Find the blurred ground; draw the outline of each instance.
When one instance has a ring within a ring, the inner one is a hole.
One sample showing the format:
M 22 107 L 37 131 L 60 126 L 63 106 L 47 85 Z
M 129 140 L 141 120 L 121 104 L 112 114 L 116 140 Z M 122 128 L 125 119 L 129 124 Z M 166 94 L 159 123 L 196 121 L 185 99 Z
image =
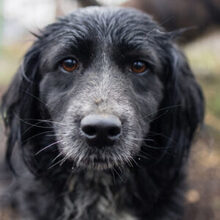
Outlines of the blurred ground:
M 188 202 L 186 207 L 187 211 L 185 220 L 216 220 L 220 219 L 220 61 L 220 32 L 215 32 L 185 47 L 184 49 L 198 80 L 199 80 L 204 92 L 206 101 L 206 108 L 205 127 L 202 133 L 193 147 L 191 157 L 189 163 L 189 176 L 188 180 L 189 184 L 189 189 L 186 196 Z
M 186 208 L 186 215 L 185 220 L 216 220 L 220 219 L 220 96 L 220 31 L 218 32 L 210 33 L 209 35 L 185 47 L 184 49 L 194 71 L 196 76 L 203 88 L 206 100 L 206 112 L 205 127 L 192 148 L 192 152 L 189 164 L 189 175 L 188 180 L 189 184 L 189 188 L 186 194 L 187 201 Z M 24 53 L 30 44 L 31 42 L 27 41 L 13 46 L 2 47 L 0 53 L 0 96 L 6 88 L 18 66 Z M 2 121 L 0 119 L 0 160 L 3 156 L 4 146 L 4 137 L 2 125 Z M 9 220 L 11 218 L 6 218 L 6 212 L 4 219 L 0 212 L 0 219 Z M 3 189 L 1 186 L 2 181 L 0 179 L 0 194 Z

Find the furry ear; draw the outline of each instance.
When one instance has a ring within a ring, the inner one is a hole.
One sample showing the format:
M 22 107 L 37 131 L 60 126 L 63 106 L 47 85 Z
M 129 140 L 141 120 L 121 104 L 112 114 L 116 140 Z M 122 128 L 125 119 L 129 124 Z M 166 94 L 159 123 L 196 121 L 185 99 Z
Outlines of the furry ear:
M 164 68 L 167 73 L 163 79 L 165 88 L 164 93 L 164 97 L 160 106 L 156 119 L 151 126 L 151 133 L 156 141 L 156 145 L 160 150 L 162 147 L 160 160 L 165 156 L 165 162 L 178 169 L 182 164 L 183 159 L 187 156 L 195 132 L 199 125 L 203 122 L 204 112 L 204 101 L 202 92 L 193 75 L 184 55 L 174 46 L 168 45 L 166 62 L 164 64 Z
M 2 104 L 1 109 L 3 118 L 8 136 L 7 148 L 6 155 L 6 159 L 9 163 L 10 167 L 11 165 L 10 160 L 13 149 L 16 143 L 20 145 L 22 141 L 21 136 L 22 131 L 24 131 L 26 126 L 25 119 L 30 119 L 34 117 L 31 114 L 31 109 L 35 107 L 33 104 L 33 100 L 36 93 L 37 93 L 37 89 L 35 83 L 34 83 L 37 77 L 39 57 L 39 52 L 38 48 L 35 43 L 27 53 L 24 58 L 22 65 L 19 68 L 8 90 L 5 94 L 2 99 Z

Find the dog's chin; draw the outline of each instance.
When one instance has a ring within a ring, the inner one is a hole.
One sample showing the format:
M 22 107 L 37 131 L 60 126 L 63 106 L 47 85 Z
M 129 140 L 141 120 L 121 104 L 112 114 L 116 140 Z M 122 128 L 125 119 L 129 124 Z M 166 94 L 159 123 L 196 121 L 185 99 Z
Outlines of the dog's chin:
M 82 159 L 84 160 L 79 161 L 76 163 L 76 167 L 79 168 L 89 170 L 94 170 L 98 171 L 111 170 L 115 168 L 116 167 L 123 167 L 125 165 L 125 161 L 119 160 L 121 159 L 113 158 L 115 159 L 108 157 L 110 158 L 104 158 L 106 159 L 99 157 L 94 158 L 87 156 L 89 157 Z

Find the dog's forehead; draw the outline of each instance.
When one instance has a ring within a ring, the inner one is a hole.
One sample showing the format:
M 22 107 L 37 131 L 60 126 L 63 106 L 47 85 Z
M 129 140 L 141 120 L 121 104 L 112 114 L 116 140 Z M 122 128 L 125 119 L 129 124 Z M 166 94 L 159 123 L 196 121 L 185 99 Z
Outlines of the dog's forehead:
M 84 21 L 96 22 L 95 25 L 106 24 L 112 21 L 119 21 L 122 23 L 120 24 L 125 24 L 129 25 L 130 22 L 138 24 L 144 23 L 143 22 L 151 24 L 155 24 L 151 16 L 136 9 L 131 8 L 111 7 L 86 7 L 88 8 L 83 8 L 75 11 L 68 16 L 67 16 L 70 20 L 71 22 L 72 18 L 74 23 L 75 19 L 81 21 L 85 25 Z M 120 25 L 119 22 L 118 25 Z M 87 20 L 90 19 L 92 20 Z
M 106 54 L 111 54 L 116 51 L 119 51 L 124 54 L 132 50 L 136 50 L 136 52 L 146 51 L 150 51 L 150 55 L 156 54 L 158 37 L 162 36 L 164 32 L 160 31 L 160 27 L 152 19 L 149 15 L 135 9 L 125 8 L 92 7 L 80 9 L 62 18 L 57 22 L 51 25 L 46 28 L 42 40 L 46 42 L 41 45 L 45 45 L 45 49 L 44 51 L 47 55 L 41 63 L 53 63 L 53 61 L 49 62 L 48 60 L 52 60 L 60 54 L 70 54 L 74 53 L 75 56 L 79 55 L 80 56 L 85 55 L 86 57 L 91 56 L 95 56 L 99 53 L 101 55 L 104 49 Z
M 156 24 L 149 15 L 138 10 L 129 8 L 120 8 L 114 7 L 116 8 L 100 7 L 89 7 L 83 9 L 77 10 L 65 18 L 65 22 L 64 26 L 66 25 L 70 28 L 72 27 L 76 32 L 78 31 L 85 35 L 96 34 L 101 37 L 109 35 L 114 36 L 119 36 L 128 35 L 134 33 L 133 36 L 136 36 L 140 34 L 158 31 L 160 27 Z

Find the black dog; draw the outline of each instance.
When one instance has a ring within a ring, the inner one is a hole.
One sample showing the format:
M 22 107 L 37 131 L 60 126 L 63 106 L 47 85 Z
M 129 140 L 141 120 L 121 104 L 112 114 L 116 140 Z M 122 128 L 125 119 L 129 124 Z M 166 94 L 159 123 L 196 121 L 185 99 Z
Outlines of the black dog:
M 12 192 L 12 200 L 22 219 L 35 220 L 147 220 L 172 220 L 181 219 L 183 215 L 184 167 L 195 131 L 202 120 L 204 110 L 202 93 L 193 76 L 184 56 L 172 42 L 175 33 L 167 33 L 161 28 L 147 15 L 136 10 L 115 8 L 103 8 L 93 7 L 79 10 L 61 19 L 45 28 L 25 56 L 24 60 L 3 100 L 3 113 L 6 126 L 9 132 L 7 154 L 8 161 L 16 175 Z

